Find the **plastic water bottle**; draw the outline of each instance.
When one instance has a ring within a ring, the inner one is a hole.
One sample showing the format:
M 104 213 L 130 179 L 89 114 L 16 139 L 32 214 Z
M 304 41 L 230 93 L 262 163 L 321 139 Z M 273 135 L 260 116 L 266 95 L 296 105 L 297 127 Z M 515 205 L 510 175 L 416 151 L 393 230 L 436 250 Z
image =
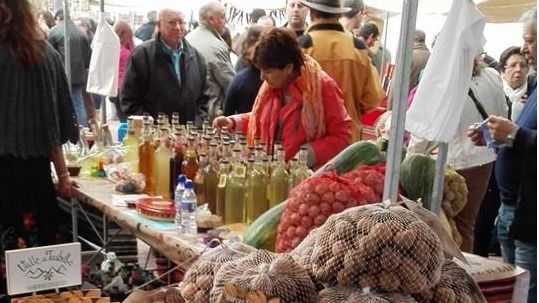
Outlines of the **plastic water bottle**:
M 175 189 L 175 204 L 176 208 L 175 221 L 175 225 L 178 229 L 182 230 L 181 221 L 181 201 L 185 188 L 186 176 L 182 174 L 178 175 L 178 180 L 177 185 Z
M 192 180 L 187 180 L 185 183 L 185 189 L 181 199 L 181 221 L 183 233 L 188 234 L 197 234 L 196 212 L 197 202 L 197 197 L 194 190 L 194 186 Z

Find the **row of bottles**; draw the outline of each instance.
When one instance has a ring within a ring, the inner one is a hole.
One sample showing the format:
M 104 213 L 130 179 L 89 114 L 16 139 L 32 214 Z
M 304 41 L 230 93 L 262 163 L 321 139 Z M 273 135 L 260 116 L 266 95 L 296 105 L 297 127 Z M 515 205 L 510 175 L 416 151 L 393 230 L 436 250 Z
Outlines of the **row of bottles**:
M 284 150 L 278 143 L 272 150 L 276 151 L 273 156 L 257 139 L 253 147 L 248 147 L 244 136 L 240 134 L 231 134 L 225 129 L 216 132 L 204 122 L 202 129 L 195 129 L 190 122 L 180 126 L 178 116 L 174 113 L 170 125 L 166 116 L 159 115 L 156 127 L 145 114 L 143 120 L 142 135 L 138 139 L 131 119 L 128 119 L 128 133 L 123 142 L 126 150 L 126 161 L 138 161 L 138 171 L 146 177 L 146 186 L 145 190 L 148 194 L 161 196 L 166 199 L 174 198 L 177 178 L 181 174 L 193 182 L 198 204 L 207 203 L 210 211 L 222 217 L 225 224 L 243 222 L 249 224 L 267 209 L 286 199 L 290 190 L 312 173 L 307 166 L 307 150 L 302 148 L 297 159 L 285 163 Z

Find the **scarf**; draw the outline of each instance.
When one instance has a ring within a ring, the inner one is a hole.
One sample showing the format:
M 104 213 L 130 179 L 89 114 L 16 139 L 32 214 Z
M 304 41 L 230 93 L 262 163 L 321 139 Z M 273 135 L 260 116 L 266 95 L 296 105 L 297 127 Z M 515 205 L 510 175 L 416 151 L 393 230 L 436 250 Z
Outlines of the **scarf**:
M 521 112 L 525 105 L 527 100 L 527 96 L 525 96 L 527 92 L 528 85 L 526 80 L 523 85 L 513 90 L 504 78 L 503 81 L 503 85 L 504 91 L 506 95 L 512 103 L 511 113 L 511 120 L 516 121 Z
M 309 56 L 305 55 L 305 61 L 300 70 L 300 74 L 298 83 L 302 92 L 303 102 L 301 117 L 302 123 L 306 132 L 308 141 L 323 136 L 326 132 L 324 120 L 324 107 L 322 101 L 321 67 L 314 59 Z M 278 94 L 277 90 L 272 88 L 264 81 L 256 97 L 248 124 L 247 141 L 249 146 L 254 145 L 254 139 L 258 131 L 257 127 L 264 105 L 271 101 Z

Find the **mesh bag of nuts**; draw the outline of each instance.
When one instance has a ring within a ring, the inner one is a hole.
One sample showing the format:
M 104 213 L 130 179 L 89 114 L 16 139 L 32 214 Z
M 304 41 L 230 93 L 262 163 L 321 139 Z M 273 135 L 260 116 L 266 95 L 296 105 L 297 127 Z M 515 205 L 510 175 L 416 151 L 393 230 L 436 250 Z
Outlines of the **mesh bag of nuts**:
M 148 295 L 144 299 L 144 303 L 184 303 L 185 301 L 181 295 L 179 287 L 166 287 L 168 288 L 163 288 L 156 291 Z
M 241 258 L 246 256 L 250 253 L 257 250 L 240 242 L 237 242 L 229 245 L 223 244 L 217 247 L 210 249 L 200 256 L 200 257 L 189 269 L 186 273 L 184 279 L 180 284 L 181 293 L 186 303 L 209 303 L 210 290 L 212 289 L 215 275 L 221 266 L 227 262 Z
M 280 303 L 316 303 L 317 292 L 313 283 L 306 272 L 291 256 L 284 254 L 276 254 L 262 249 L 243 258 L 229 262 L 222 266 L 216 275 L 210 298 L 210 303 Z
M 412 212 L 403 207 L 380 203 L 348 209 L 342 213 L 330 216 L 325 224 L 315 230 L 292 254 L 301 266 L 312 272 L 315 280 L 327 286 L 353 286 L 385 292 L 399 292 L 407 294 L 419 293 L 435 285 L 439 280 L 444 259 L 442 245 L 438 237 L 427 224 L 422 221 Z
M 447 260 L 443 263 L 441 280 L 433 287 L 418 294 L 413 295 L 419 303 L 487 303 L 487 302 L 474 279 L 466 272 L 466 270 L 453 261 Z
M 361 289 L 353 287 L 348 287 L 336 286 L 324 289 L 319 294 L 318 299 L 318 303 L 418 303 L 412 296 L 398 293 L 373 293 L 366 289 Z

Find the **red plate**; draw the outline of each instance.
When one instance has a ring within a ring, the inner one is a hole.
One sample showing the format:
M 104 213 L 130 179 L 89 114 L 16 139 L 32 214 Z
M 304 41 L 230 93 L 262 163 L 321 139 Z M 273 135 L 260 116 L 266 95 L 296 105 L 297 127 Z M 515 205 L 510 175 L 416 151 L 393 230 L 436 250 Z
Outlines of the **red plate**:
M 146 217 L 154 220 L 165 221 L 174 221 L 176 210 L 174 201 L 157 198 L 140 198 L 136 204 L 138 213 Z

